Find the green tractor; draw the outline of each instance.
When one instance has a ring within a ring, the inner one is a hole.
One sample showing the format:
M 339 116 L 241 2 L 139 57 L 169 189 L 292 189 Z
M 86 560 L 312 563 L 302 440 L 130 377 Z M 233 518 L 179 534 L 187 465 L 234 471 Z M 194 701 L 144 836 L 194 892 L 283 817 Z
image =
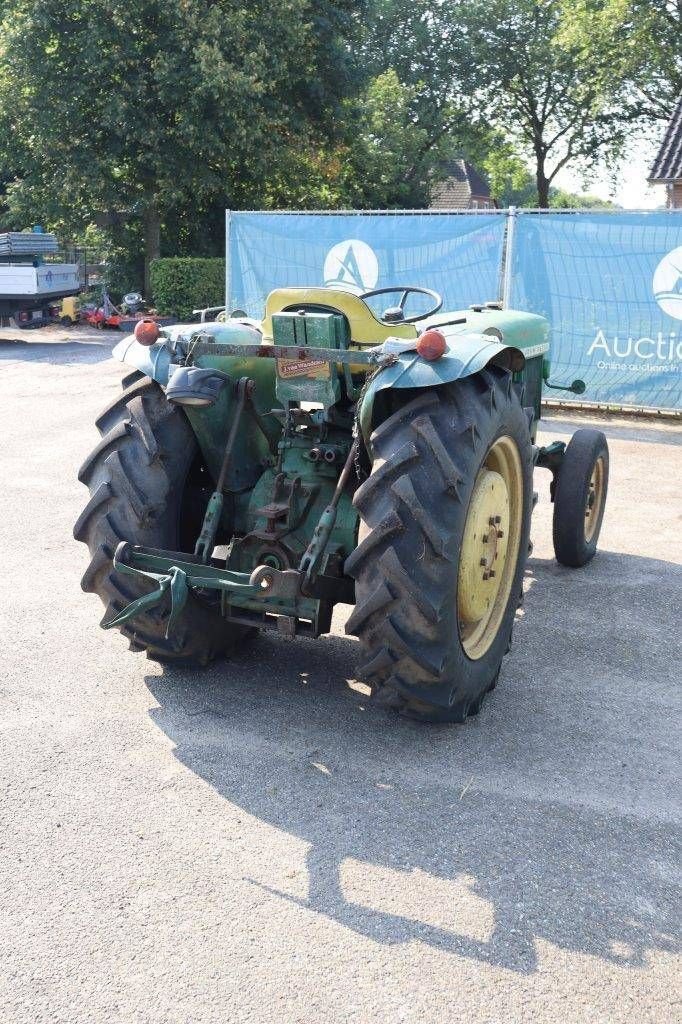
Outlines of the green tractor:
M 317 637 L 329 631 L 335 603 L 355 605 L 345 629 L 359 639 L 359 678 L 367 682 L 377 703 L 423 721 L 460 722 L 475 713 L 498 679 L 503 656 L 508 652 L 528 555 L 534 466 L 551 470 L 556 559 L 566 566 L 582 566 L 596 553 L 608 482 L 608 448 L 602 432 L 579 429 L 568 444 L 535 445 L 543 384 L 548 385 L 549 325 L 543 317 L 486 304 L 443 314 L 441 297 L 428 289 L 402 286 L 357 294 L 333 288 L 283 288 L 269 294 L 262 323 L 237 312 L 221 321 L 163 328 L 145 320 L 114 349 L 114 356 L 135 368 L 96 423 L 102 438 L 79 472 L 91 492 L 73 535 L 88 545 L 91 561 L 81 585 L 101 598 L 106 608 L 103 628 L 118 627 L 135 649 L 164 664 L 203 665 L 244 643 L 259 629 Z M 376 315 L 367 301 L 385 293 L 399 293 L 399 303 Z M 429 313 L 406 314 L 415 292 L 429 299 Z M 568 389 L 580 393 L 585 386 L 577 380 Z

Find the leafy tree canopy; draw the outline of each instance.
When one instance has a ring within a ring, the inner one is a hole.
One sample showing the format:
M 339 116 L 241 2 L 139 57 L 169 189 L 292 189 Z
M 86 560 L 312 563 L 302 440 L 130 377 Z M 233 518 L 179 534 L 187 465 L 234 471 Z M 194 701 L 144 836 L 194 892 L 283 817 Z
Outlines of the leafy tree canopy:
M 237 0 L 125 0 L 17 0 L 3 22 L 0 47 L 0 135 L 5 141 L 4 164 L 15 172 L 17 181 L 9 188 L 9 203 L 14 215 L 77 227 L 98 214 L 103 224 L 142 217 L 148 261 L 159 253 L 159 228 L 163 217 L 184 206 L 201 214 L 210 207 L 236 206 L 259 194 L 277 162 L 311 132 L 332 138 L 343 98 L 352 90 L 355 72 L 349 40 L 355 30 L 361 0 L 250 0 L 248 6 Z
M 597 51 L 603 55 L 608 74 L 620 78 L 626 88 L 628 107 L 644 121 L 669 120 L 678 97 L 682 94 L 682 0 L 562 0 L 563 37 L 569 45 L 578 45 L 586 53 Z
M 39 221 L 69 237 L 81 236 L 87 224 L 130 287 L 141 284 L 141 253 L 148 264 L 156 255 L 223 255 L 225 208 L 422 207 L 450 157 L 465 157 L 486 173 L 500 205 L 582 205 L 556 188 L 556 176 L 564 165 L 588 170 L 598 161 L 625 153 L 631 127 L 667 116 L 682 87 L 682 0 L 267 0 L 15 0 L 0 4 L 0 223 L 17 228 Z

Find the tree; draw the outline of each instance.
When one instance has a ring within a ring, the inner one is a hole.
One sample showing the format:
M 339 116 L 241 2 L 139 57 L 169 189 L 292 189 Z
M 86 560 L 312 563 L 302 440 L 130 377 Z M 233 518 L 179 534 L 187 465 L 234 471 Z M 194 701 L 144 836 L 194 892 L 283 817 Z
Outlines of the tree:
M 631 36 L 629 40 L 629 50 L 635 57 L 632 78 L 643 99 L 642 108 L 643 114 L 667 121 L 672 114 L 677 98 L 682 96 L 682 0 L 633 0 L 633 12 Z
M 470 61 L 468 41 L 463 36 L 459 19 L 460 3 L 428 0 L 374 0 L 368 13 L 364 43 L 361 50 L 362 62 L 375 78 L 366 99 L 366 112 L 370 112 L 370 120 L 392 122 L 394 129 L 391 149 L 393 158 L 402 168 L 402 192 L 411 196 L 410 203 L 423 206 L 428 200 L 429 186 L 444 175 L 444 160 L 454 156 L 465 157 L 479 166 L 488 153 L 495 134 L 477 113 L 477 100 L 459 69 Z M 412 151 L 409 160 L 401 159 L 399 129 L 401 125 L 405 151 Z
M 537 203 L 547 207 L 556 174 L 570 162 L 587 168 L 608 153 L 618 154 L 636 111 L 625 100 L 626 89 L 620 65 L 613 60 L 613 42 L 600 34 L 593 39 L 575 30 L 575 20 L 569 18 L 571 0 L 376 0 L 362 56 L 372 71 L 394 68 L 401 84 L 414 88 L 413 118 L 425 134 L 425 147 L 443 146 L 448 139 L 453 150 L 495 175 L 515 175 L 507 160 L 510 152 L 522 167 L 527 156 L 533 160 Z M 625 0 L 576 0 L 595 9 Z
M 488 176 L 492 195 L 501 207 L 511 206 L 533 208 L 537 203 L 537 192 L 534 177 L 526 165 L 514 152 L 510 145 L 501 142 L 492 148 L 482 165 Z M 548 207 L 566 209 L 591 208 L 616 208 L 614 203 L 589 194 L 576 194 L 554 186 L 550 186 Z
M 374 78 L 356 106 L 358 130 L 351 153 L 351 189 L 354 205 L 372 208 L 419 208 L 428 206 L 430 189 L 444 162 L 451 154 L 455 140 L 444 131 L 432 132 L 433 124 L 418 118 L 417 111 L 421 97 L 418 86 L 401 83 L 396 69 L 388 69 Z
M 559 209 L 618 209 L 617 204 L 594 195 L 588 194 L 576 194 L 564 189 L 556 188 L 550 189 L 550 200 L 549 204 L 550 208 Z
M 162 223 L 182 211 L 238 206 L 260 191 L 280 159 L 312 134 L 333 135 L 340 104 L 354 85 L 354 67 L 349 44 L 363 0 L 250 0 L 248 7 L 239 0 L 183 0 L 182 4 L 153 0 L 16 0 L 3 21 L 0 46 L 0 134 L 5 152 L 2 160 L 16 176 L 8 191 L 8 204 L 15 217 L 61 224 L 75 230 L 94 218 L 113 228 L 137 219 L 141 222 L 147 270 L 151 260 L 160 254 Z
M 572 44 L 578 44 L 586 52 L 597 46 L 600 52 L 609 54 L 610 71 L 619 75 L 631 90 L 629 101 L 644 121 L 669 120 L 677 99 L 682 93 L 682 0 L 564 0 L 564 37 Z
M 534 177 L 523 160 L 515 152 L 510 143 L 501 138 L 492 146 L 482 165 L 489 182 L 491 194 L 500 207 L 506 208 L 510 206 L 525 207 L 535 207 L 537 203 L 537 193 Z
M 585 39 L 564 33 L 563 8 L 556 0 L 468 0 L 454 9 L 471 48 L 471 87 L 480 95 L 481 109 L 533 159 L 539 206 L 548 207 L 551 184 L 561 169 L 573 161 L 588 167 L 606 154 L 620 152 L 632 115 L 624 101 L 624 84 L 609 64 L 610 54 L 599 50 L 596 45 L 588 50 Z

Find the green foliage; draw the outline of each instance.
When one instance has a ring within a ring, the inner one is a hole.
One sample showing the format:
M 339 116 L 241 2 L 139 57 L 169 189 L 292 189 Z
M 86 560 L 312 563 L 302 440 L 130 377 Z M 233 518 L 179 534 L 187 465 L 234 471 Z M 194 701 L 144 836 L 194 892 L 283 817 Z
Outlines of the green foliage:
M 614 77 L 628 84 L 627 106 L 632 112 L 644 120 L 669 120 L 676 101 L 682 93 L 682 4 L 679 0 L 562 0 L 562 34 L 567 44 L 580 46 L 587 57 L 596 50 L 609 58 L 593 69 L 596 75 Z
M 97 225 L 98 248 L 106 262 L 106 283 L 112 294 L 149 288 L 148 268 L 155 257 L 224 254 L 224 208 L 423 207 L 448 158 L 464 156 L 487 175 L 499 205 L 580 204 L 579 197 L 560 195 L 553 184 L 561 168 L 570 164 L 588 170 L 597 161 L 622 153 L 633 120 L 665 117 L 682 88 L 682 0 L 266 0 L 181 0 L 117 0 L 15 0 L 0 6 L 0 230 L 40 222 L 67 240 L 80 239 L 87 225 Z
M 500 207 L 514 206 L 524 208 L 533 208 L 537 206 L 537 190 L 535 178 L 521 158 L 516 155 L 509 144 L 500 141 L 491 151 L 482 165 L 490 182 L 491 192 Z M 576 209 L 581 208 L 616 208 L 614 203 L 588 194 L 577 194 L 550 185 L 548 204 L 550 208 Z
M 225 260 L 217 258 L 178 258 L 160 258 L 152 262 L 150 273 L 153 301 L 160 313 L 176 316 L 183 320 L 190 319 L 193 310 L 223 304 L 225 300 Z
M 515 153 L 513 146 L 501 137 L 491 148 L 482 165 L 489 181 L 491 193 L 500 207 L 506 208 L 510 206 L 525 207 L 533 207 L 537 205 L 537 190 L 534 178 L 524 161 Z
M 450 3 L 427 0 L 376 0 L 372 7 L 369 36 L 362 57 L 375 73 L 393 68 L 401 85 L 411 90 L 409 113 L 413 123 L 424 133 L 426 147 L 447 147 L 485 170 L 492 181 L 493 194 L 502 201 L 521 191 L 523 203 L 548 205 L 555 176 L 570 162 L 587 170 L 605 156 L 621 153 L 628 128 L 637 113 L 628 98 L 630 88 L 622 67 L 614 57 L 614 40 L 601 32 L 578 31 L 570 0 L 460 0 Z M 594 11 L 631 0 L 577 0 L 577 5 Z M 535 185 L 530 188 L 524 167 L 530 158 L 534 163 Z M 429 173 L 437 174 L 437 160 Z
M 7 166 L 16 177 L 8 190 L 9 211 L 22 220 L 25 215 L 64 230 L 75 231 L 97 218 L 111 230 L 135 221 L 141 225 L 147 260 L 160 254 L 160 230 L 190 208 L 201 216 L 212 210 L 242 206 L 257 197 L 289 146 L 305 145 L 310 135 L 333 139 L 341 103 L 355 85 L 351 41 L 364 0 L 251 0 L 248 7 L 240 0 L 185 0 L 178 4 L 158 0 L 66 0 L 15 0 L 0 28 L 0 167 Z
M 401 83 L 396 69 L 388 69 L 372 80 L 357 106 L 357 122 L 360 127 L 351 155 L 353 188 L 352 193 L 353 205 L 370 208 L 421 207 L 428 205 L 430 184 L 443 158 L 450 154 L 453 140 L 444 136 L 439 139 L 430 137 L 427 125 L 416 115 L 420 94 L 418 85 Z
M 430 0 L 374 0 L 368 13 L 366 38 L 361 53 L 363 65 L 372 73 L 373 80 L 364 97 L 364 109 L 359 121 L 361 130 L 380 145 L 385 136 L 369 127 L 378 120 L 388 130 L 389 156 L 395 170 L 392 205 L 403 200 L 405 205 L 420 206 L 427 202 L 430 186 L 441 177 L 444 160 L 463 156 L 479 166 L 489 150 L 495 134 L 478 114 L 478 101 L 468 82 L 464 86 L 460 69 L 471 62 L 470 43 L 463 34 L 460 16 L 465 8 L 459 3 L 434 3 Z M 370 160 L 370 174 L 364 175 L 359 165 L 357 179 L 362 187 L 373 191 L 374 169 Z M 391 169 L 384 166 L 381 171 L 385 187 Z
M 552 188 L 550 191 L 550 199 L 549 204 L 550 208 L 569 209 L 616 209 L 617 205 L 608 200 L 604 200 L 599 197 L 588 194 L 576 194 L 560 188 Z
M 597 36 L 590 48 L 564 31 L 563 8 L 556 0 L 471 0 L 466 6 L 466 30 L 472 43 L 472 84 L 481 90 L 484 110 L 522 152 L 533 157 L 539 205 L 548 205 L 550 185 L 562 168 L 572 162 L 588 168 L 608 153 L 616 154 L 621 151 L 627 132 L 630 116 L 624 104 L 624 82 L 610 71 L 610 53 L 599 51 Z
M 297 146 L 286 146 L 286 153 L 271 171 L 257 204 L 264 209 L 289 208 L 325 209 L 342 208 L 420 208 L 428 205 L 430 186 L 438 176 L 443 160 L 452 154 L 455 140 L 447 134 L 433 139 L 418 117 L 419 87 L 401 82 L 395 69 L 388 69 L 372 78 L 357 98 L 347 101 L 340 114 L 345 135 L 332 146 L 321 140 L 300 140 Z

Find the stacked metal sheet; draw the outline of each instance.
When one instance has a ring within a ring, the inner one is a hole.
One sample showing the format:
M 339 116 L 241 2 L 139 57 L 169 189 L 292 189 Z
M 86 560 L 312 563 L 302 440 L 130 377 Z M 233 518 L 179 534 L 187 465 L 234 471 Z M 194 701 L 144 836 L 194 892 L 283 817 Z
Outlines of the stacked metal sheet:
M 48 254 L 58 251 L 58 244 L 55 235 L 50 233 L 26 232 L 7 232 L 0 234 L 0 256 L 30 256 Z

